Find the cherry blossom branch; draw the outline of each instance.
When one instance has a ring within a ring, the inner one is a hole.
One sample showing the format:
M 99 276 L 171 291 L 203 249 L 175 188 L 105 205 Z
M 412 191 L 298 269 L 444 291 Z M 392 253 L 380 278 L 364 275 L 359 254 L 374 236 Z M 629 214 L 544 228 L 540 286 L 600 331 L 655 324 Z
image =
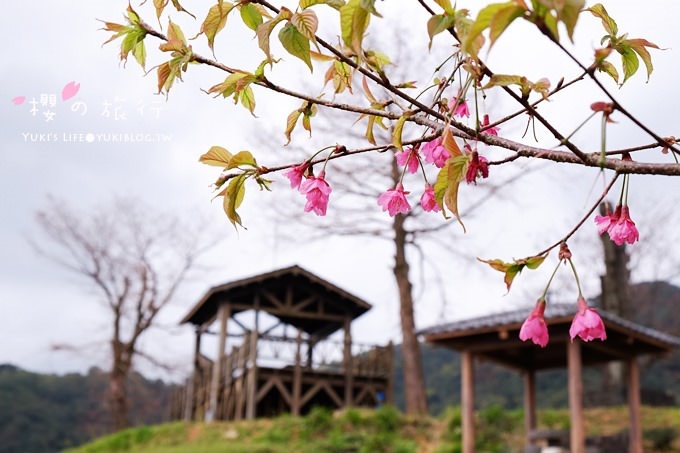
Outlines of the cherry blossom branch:
M 620 175 L 619 173 L 616 173 L 611 180 L 599 198 L 577 224 L 564 236 L 556 242 L 543 250 L 535 254 L 534 256 L 540 256 L 546 254 L 556 247 L 568 241 L 582 226 L 602 202 L 611 189 L 614 185 Z
M 632 114 L 619 103 L 616 98 L 612 95 L 595 75 L 596 65 L 587 68 L 570 52 L 558 41 L 551 37 L 550 36 L 552 42 L 558 46 L 564 53 L 582 69 L 586 71 L 589 76 L 600 89 L 610 100 L 613 104 L 614 108 L 619 111 L 645 132 L 657 141 L 660 146 L 671 150 L 675 153 L 680 154 L 680 150 L 671 143 L 654 132 Z

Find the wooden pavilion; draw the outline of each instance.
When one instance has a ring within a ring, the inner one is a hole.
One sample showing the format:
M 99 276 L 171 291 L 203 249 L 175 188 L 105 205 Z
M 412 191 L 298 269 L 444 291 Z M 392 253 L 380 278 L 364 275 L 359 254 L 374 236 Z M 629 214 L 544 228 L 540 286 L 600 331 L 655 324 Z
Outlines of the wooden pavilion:
M 196 341 L 195 345 L 194 370 L 173 406 L 174 417 L 189 420 L 235 420 L 275 415 L 286 412 L 296 415 L 305 413 L 316 405 L 338 408 L 353 406 L 371 406 L 392 400 L 392 344 L 382 347 L 359 344 L 352 341 L 351 322 L 371 308 L 370 304 L 298 266 L 293 266 L 211 288 L 180 322 L 195 325 Z M 215 360 L 202 353 L 202 340 L 205 334 L 217 336 Z M 340 341 L 332 341 L 329 337 L 341 329 L 344 335 Z M 208 330 L 216 321 L 218 332 Z
M 679 338 L 637 324 L 601 310 L 599 312 L 606 326 L 607 340 L 584 342 L 579 339 L 571 342 L 569 338 L 569 330 L 576 308 L 576 304 L 548 304 L 545 315 L 551 339 L 545 349 L 528 342 L 522 342 L 519 338 L 520 327 L 530 310 L 526 309 L 433 326 L 419 332 L 428 343 L 455 349 L 461 353 L 461 390 L 463 453 L 474 452 L 474 358 L 487 359 L 518 371 L 524 375 L 524 403 L 527 451 L 531 450 L 536 428 L 535 374 L 539 370 L 567 367 L 570 420 L 569 444 L 571 453 L 584 453 L 586 440 L 583 412 L 582 389 L 582 366 L 621 361 L 627 365 L 627 382 L 630 419 L 629 448 L 630 453 L 642 453 L 642 431 L 640 415 L 640 372 L 637 357 L 641 355 L 667 353 L 680 344 Z

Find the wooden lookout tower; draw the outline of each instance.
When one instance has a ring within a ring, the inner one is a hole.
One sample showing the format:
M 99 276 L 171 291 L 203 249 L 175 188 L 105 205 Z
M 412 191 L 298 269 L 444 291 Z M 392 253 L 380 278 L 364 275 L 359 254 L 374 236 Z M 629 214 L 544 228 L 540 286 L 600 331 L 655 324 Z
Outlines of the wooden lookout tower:
M 359 344 L 352 341 L 351 322 L 371 308 L 370 304 L 298 266 L 294 266 L 228 283 L 211 288 L 180 322 L 195 325 L 196 340 L 193 372 L 174 405 L 174 417 L 189 420 L 235 420 L 277 415 L 281 413 L 304 414 L 316 405 L 338 408 L 353 406 L 370 406 L 391 401 L 392 345 L 381 347 Z M 202 345 L 207 334 L 217 338 L 216 353 L 212 359 L 204 355 Z M 330 336 L 340 330 L 343 336 L 335 341 Z M 209 330 L 213 322 L 218 326 L 216 331 Z

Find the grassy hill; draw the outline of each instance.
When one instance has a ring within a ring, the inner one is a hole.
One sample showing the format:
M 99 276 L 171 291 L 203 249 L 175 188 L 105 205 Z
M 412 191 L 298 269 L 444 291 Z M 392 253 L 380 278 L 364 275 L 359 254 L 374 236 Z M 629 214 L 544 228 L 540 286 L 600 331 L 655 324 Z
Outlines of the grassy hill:
M 406 417 L 390 406 L 375 410 L 361 410 L 353 409 L 333 414 L 325 409 L 317 408 L 305 417 L 285 416 L 273 419 L 260 419 L 252 421 L 203 423 L 175 423 L 135 428 L 104 437 L 67 453 L 98 453 L 121 452 L 158 453 L 354 453 L 460 453 L 460 412 L 452 407 L 441 417 Z M 496 405 L 477 412 L 477 451 L 490 452 L 521 451 L 523 446 L 522 412 L 518 410 L 507 411 Z M 680 452 L 680 408 L 654 408 L 644 407 L 642 413 L 646 452 Z M 586 410 L 586 423 L 589 437 L 612 436 L 626 429 L 628 417 L 626 407 L 614 407 Z M 567 410 L 539 410 L 539 426 L 548 429 L 568 430 L 569 419 Z

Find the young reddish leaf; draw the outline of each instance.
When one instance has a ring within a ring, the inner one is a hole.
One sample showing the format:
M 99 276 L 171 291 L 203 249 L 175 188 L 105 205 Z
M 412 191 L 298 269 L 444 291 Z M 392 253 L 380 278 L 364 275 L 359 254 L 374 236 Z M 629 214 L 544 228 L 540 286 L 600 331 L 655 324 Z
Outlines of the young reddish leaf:
M 200 162 L 207 165 L 221 167 L 226 168 L 229 164 L 233 155 L 229 151 L 222 147 L 218 146 L 212 146 L 207 152 L 200 156 L 199 161 Z
M 245 150 L 237 153 L 231 158 L 228 164 L 227 169 L 232 169 L 244 165 L 246 166 L 257 167 L 257 163 L 251 152 Z
M 256 6 L 251 3 L 246 3 L 241 5 L 239 9 L 240 15 L 245 25 L 249 28 L 255 31 L 259 25 L 263 23 L 263 17 L 260 11 Z
M 532 84 L 532 90 L 538 93 L 542 96 L 544 100 L 548 98 L 549 91 L 551 84 L 548 78 L 542 78 Z
M 154 0 L 153 3 L 156 10 L 156 13 L 158 20 L 162 14 L 164 9 L 167 5 L 169 0 Z
M 603 26 L 609 35 L 616 36 L 618 32 L 618 28 L 616 22 L 608 14 L 606 10 L 602 4 L 598 3 L 585 10 L 596 16 L 601 19 Z
M 172 3 L 175 9 L 179 12 L 184 12 L 186 13 L 195 19 L 196 19 L 196 16 L 184 8 L 182 6 L 179 2 L 179 0 L 172 0 Z
M 169 62 L 165 62 L 158 66 L 157 70 L 158 88 L 158 93 L 162 92 L 164 88 L 168 88 L 172 85 L 175 76 L 172 73 Z
M 384 72 L 384 66 L 391 64 L 390 58 L 385 54 L 379 51 L 373 50 L 369 50 L 364 53 L 366 62 L 371 68 L 380 73 Z
M 225 27 L 229 12 L 233 9 L 234 5 L 230 2 L 225 3 L 221 1 L 209 9 L 208 13 L 201 26 L 201 33 L 205 33 L 210 49 L 214 52 L 214 41 L 217 34 L 220 31 Z
M 446 127 L 443 132 L 442 137 L 442 144 L 447 151 L 448 151 L 451 156 L 455 157 L 463 155 L 461 151 L 455 140 L 450 128 Z
M 328 55 L 327 55 L 320 52 L 312 51 L 310 51 L 310 54 L 311 58 L 317 61 L 325 62 L 334 61 L 336 57 Z
M 657 45 L 644 39 L 628 39 L 623 41 L 630 46 L 639 56 L 643 61 L 645 65 L 647 72 L 647 79 L 648 81 L 653 69 L 653 64 L 652 66 L 651 56 L 646 48 L 649 47 L 659 49 Z
M 490 265 L 493 269 L 504 273 L 504 281 L 506 285 L 507 291 L 509 292 L 515 277 L 520 273 L 524 266 L 519 264 L 513 263 L 507 263 L 497 259 L 495 260 L 485 260 L 478 258 L 479 261 Z
M 313 43 L 320 52 L 315 35 L 318 28 L 318 19 L 313 10 L 309 9 L 310 10 L 304 10 L 298 13 L 293 14 L 290 20 L 292 24 L 296 27 L 298 31 Z
M 167 52 L 184 52 L 187 48 L 186 39 L 180 27 L 176 24 L 169 20 L 168 31 L 168 40 L 164 43 L 159 46 L 160 50 Z
M 313 67 L 311 62 L 310 49 L 310 44 L 309 39 L 299 32 L 297 28 L 292 24 L 289 23 L 280 30 L 279 35 L 279 39 L 285 50 L 289 53 L 305 62 L 311 71 L 313 71 Z

